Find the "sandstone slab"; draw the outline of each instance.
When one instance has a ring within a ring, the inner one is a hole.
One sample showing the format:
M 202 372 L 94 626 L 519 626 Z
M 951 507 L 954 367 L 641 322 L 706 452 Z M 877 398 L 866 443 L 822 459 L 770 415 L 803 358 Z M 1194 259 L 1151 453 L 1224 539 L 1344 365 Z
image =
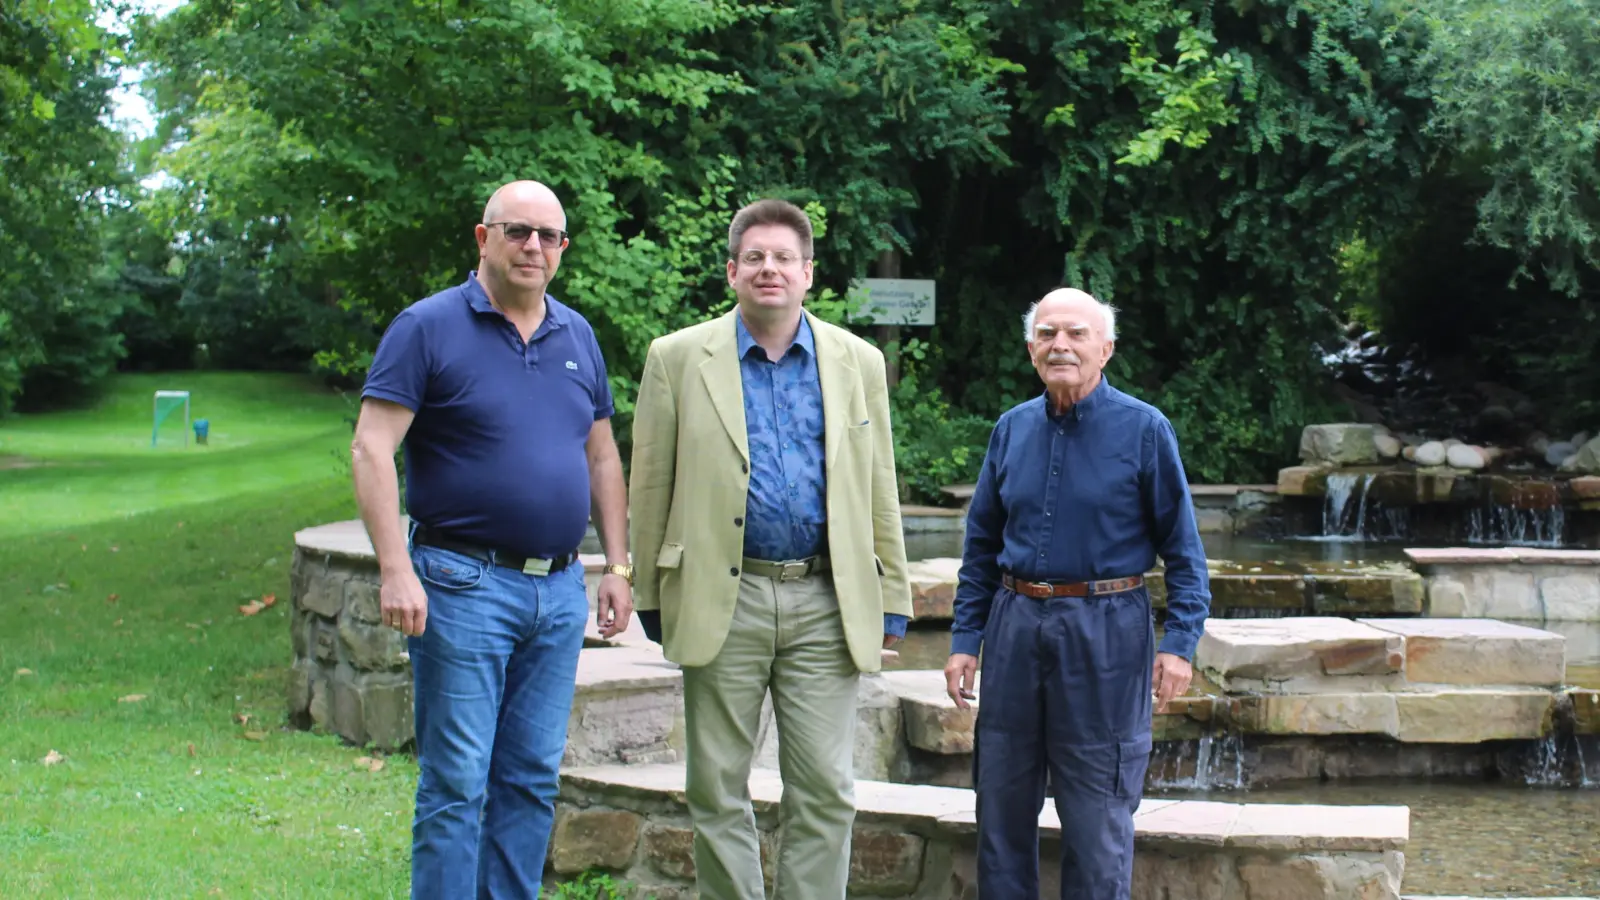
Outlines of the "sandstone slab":
M 1398 729 L 1394 736 L 1400 741 L 1415 743 L 1479 743 L 1496 740 L 1542 738 L 1551 728 L 1555 696 L 1547 691 L 1500 689 L 1398 693 L 1393 695 L 1397 706 Z
M 1278 494 L 1284 496 L 1320 496 L 1326 491 L 1327 466 L 1286 466 L 1279 470 L 1276 488 Z
M 914 618 L 919 619 L 949 619 L 953 617 L 954 600 L 961 562 L 960 558 L 942 557 L 909 563 L 907 569 L 912 595 Z
M 1277 619 L 1208 619 L 1196 652 L 1196 662 L 1213 682 L 1226 691 L 1271 689 L 1275 692 L 1290 692 L 1295 682 L 1324 683 L 1327 679 L 1345 676 L 1396 676 L 1403 667 L 1403 640 L 1400 636 L 1346 619 L 1330 617 L 1293 617 Z
M 906 739 L 912 747 L 939 754 L 962 754 L 972 752 L 977 703 L 973 701 L 969 710 L 958 709 L 946 693 L 941 673 L 929 671 L 890 671 L 883 673 L 883 678 L 900 700 Z
M 1247 695 L 1235 698 L 1234 725 L 1245 733 L 1283 735 L 1329 735 L 1354 734 L 1394 735 L 1399 731 L 1398 710 L 1394 694 L 1377 692 L 1334 694 L 1327 693 L 1282 695 L 1262 694 Z
M 1561 635 L 1525 626 L 1488 619 L 1359 619 L 1360 623 L 1404 637 L 1405 675 L 1408 684 L 1557 686 L 1563 682 L 1565 666 L 1565 642 Z
M 1324 462 L 1340 465 L 1354 465 L 1378 462 L 1379 456 L 1375 441 L 1377 433 L 1372 425 L 1353 423 L 1310 424 L 1303 429 L 1300 444 L 1300 459 L 1310 462 Z
M 626 868 L 633 858 L 645 819 L 635 812 L 609 809 L 578 809 L 564 808 L 559 811 L 554 824 L 549 860 L 555 872 L 565 875 L 579 874 L 591 868 L 618 870 Z

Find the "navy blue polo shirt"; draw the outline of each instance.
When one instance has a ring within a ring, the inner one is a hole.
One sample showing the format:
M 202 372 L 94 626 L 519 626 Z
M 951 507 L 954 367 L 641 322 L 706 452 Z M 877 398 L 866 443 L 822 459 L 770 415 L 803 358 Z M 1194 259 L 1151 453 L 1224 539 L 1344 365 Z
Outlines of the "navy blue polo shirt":
M 605 364 L 592 328 L 582 316 L 547 294 L 545 320 L 526 344 L 513 324 L 495 309 L 473 272 L 464 283 L 428 297 L 403 310 L 389 326 L 373 358 L 362 396 L 395 402 L 416 413 L 404 443 L 408 513 L 413 519 L 472 542 L 526 556 L 549 558 L 574 551 L 584 537 L 591 509 L 586 442 L 595 421 L 611 417 L 614 410 Z

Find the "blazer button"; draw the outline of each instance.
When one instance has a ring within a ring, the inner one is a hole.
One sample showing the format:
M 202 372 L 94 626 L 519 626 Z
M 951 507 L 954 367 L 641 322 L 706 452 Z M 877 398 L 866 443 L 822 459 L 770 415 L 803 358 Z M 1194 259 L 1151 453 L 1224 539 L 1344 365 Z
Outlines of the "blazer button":
M 744 521 L 742 517 L 734 517 L 733 524 L 737 527 L 742 527 Z
M 734 568 L 730 568 L 730 575 L 737 577 L 740 573 L 740 570 L 736 567 L 732 567 Z
M 741 469 L 744 474 L 748 474 L 749 470 L 748 463 L 741 463 Z

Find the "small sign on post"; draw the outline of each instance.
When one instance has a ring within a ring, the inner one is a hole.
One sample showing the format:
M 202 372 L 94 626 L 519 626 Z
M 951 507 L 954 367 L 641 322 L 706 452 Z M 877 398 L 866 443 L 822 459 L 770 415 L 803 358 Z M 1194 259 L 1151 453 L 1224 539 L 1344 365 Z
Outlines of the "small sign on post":
M 931 326 L 935 324 L 936 281 L 930 279 L 866 278 L 852 282 L 849 296 L 853 303 L 851 319 L 870 319 L 873 325 L 898 325 Z

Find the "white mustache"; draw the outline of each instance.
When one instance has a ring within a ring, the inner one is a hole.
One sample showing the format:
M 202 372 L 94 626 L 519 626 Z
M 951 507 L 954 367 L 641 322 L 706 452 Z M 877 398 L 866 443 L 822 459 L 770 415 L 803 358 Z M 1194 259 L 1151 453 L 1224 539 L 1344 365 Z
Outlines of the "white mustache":
M 1047 364 L 1071 364 L 1078 365 L 1082 363 L 1074 353 L 1050 353 L 1047 358 Z

